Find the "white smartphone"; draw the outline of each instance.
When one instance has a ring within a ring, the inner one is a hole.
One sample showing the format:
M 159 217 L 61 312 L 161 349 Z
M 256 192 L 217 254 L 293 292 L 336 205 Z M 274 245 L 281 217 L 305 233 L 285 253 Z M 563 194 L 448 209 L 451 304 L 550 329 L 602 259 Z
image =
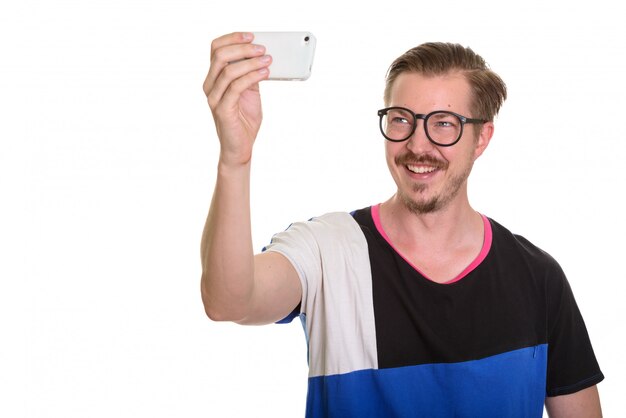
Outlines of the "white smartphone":
M 309 78 L 311 74 L 316 44 L 316 38 L 311 32 L 254 32 L 254 38 L 253 43 L 265 46 L 267 54 L 272 56 L 272 63 L 269 68 L 270 72 L 269 77 L 270 80 L 305 80 Z

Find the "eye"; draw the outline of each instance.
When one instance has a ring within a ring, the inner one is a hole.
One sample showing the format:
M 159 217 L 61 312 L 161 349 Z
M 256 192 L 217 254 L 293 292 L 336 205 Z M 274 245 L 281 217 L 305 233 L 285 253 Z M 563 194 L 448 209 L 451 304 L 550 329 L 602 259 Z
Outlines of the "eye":
M 394 124 L 408 124 L 410 123 L 408 119 L 404 117 L 400 116 L 394 116 L 390 118 L 391 123 Z
M 456 129 L 460 125 L 460 121 L 453 115 L 445 113 L 437 113 L 430 116 L 428 124 L 431 128 L 436 129 L 446 129 L 451 128 Z
M 412 125 L 412 116 L 405 111 L 399 109 L 390 110 L 387 114 L 387 120 L 389 124 L 398 126 L 405 125 Z

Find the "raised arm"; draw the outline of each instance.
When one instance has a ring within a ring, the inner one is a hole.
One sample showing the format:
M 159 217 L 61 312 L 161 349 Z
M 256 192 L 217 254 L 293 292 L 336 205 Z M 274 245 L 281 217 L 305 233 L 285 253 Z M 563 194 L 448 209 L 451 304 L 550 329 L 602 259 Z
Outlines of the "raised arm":
M 297 274 L 291 264 L 282 256 L 276 253 L 253 255 L 250 213 L 250 169 L 253 145 L 261 124 L 262 116 L 259 82 L 268 77 L 271 57 L 264 55 L 264 48 L 252 44 L 252 34 L 233 33 L 214 40 L 211 47 L 211 66 L 203 87 L 214 119 L 220 143 L 220 152 L 215 189 L 202 238 L 201 251 L 202 268 L 201 291 L 206 313 L 212 320 L 225 320 L 248 324 L 257 324 L 274 322 L 288 315 L 300 301 L 301 287 Z

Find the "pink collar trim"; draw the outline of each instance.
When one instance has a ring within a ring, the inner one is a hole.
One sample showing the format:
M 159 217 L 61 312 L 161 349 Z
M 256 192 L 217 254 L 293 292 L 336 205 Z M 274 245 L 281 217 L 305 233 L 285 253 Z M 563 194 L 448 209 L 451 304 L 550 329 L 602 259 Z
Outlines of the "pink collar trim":
M 492 241 L 492 230 L 491 225 L 487 217 L 481 214 L 484 225 L 484 237 L 482 249 L 478 255 L 461 273 L 451 280 L 441 284 L 451 284 L 460 280 L 466 276 L 478 266 L 486 257 L 491 247 Z M 398 254 L 410 265 L 425 278 L 432 281 L 434 281 L 429 278 L 408 260 L 397 250 L 383 229 L 380 219 L 379 204 L 371 207 L 371 215 L 377 230 L 381 235 L 394 250 Z

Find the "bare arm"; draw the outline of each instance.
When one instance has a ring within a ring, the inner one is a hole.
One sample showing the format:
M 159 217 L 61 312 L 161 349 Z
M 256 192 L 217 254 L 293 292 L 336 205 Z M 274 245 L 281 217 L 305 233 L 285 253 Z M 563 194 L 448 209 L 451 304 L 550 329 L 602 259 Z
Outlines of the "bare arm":
M 203 303 L 208 316 L 215 320 L 227 320 L 242 323 L 256 324 L 273 322 L 286 316 L 300 301 L 301 287 L 297 274 L 291 265 L 283 256 L 273 253 L 253 255 L 250 214 L 250 167 L 253 147 L 262 119 L 261 104 L 258 83 L 268 76 L 267 67 L 271 61 L 264 58 L 264 50 L 250 43 L 251 38 L 241 33 L 233 33 L 214 40 L 211 49 L 211 66 L 203 87 L 211 109 L 220 141 L 220 153 L 216 183 L 212 201 L 202 238 L 201 250 L 202 272 L 201 287 Z
M 547 412 L 550 418 L 600 418 L 602 415 L 599 394 L 596 385 L 572 394 L 552 397 L 547 397 L 545 403 Z

